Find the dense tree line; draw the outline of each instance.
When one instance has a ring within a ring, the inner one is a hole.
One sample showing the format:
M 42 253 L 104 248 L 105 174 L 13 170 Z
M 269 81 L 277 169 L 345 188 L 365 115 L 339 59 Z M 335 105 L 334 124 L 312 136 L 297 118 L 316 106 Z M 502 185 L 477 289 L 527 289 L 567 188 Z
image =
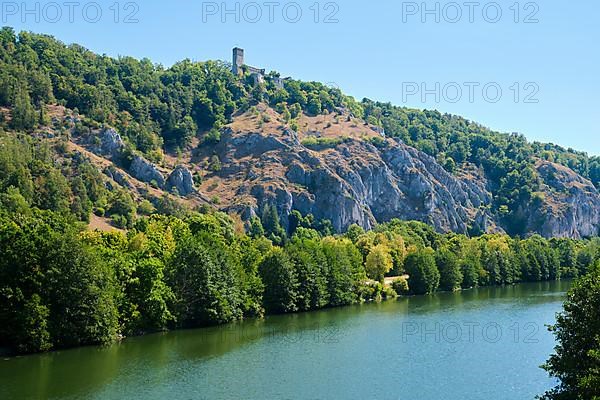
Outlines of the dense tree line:
M 259 317 L 265 314 L 305 311 L 391 297 L 401 294 L 420 294 L 480 286 L 555 279 L 583 274 L 599 258 L 598 241 L 548 240 L 535 236 L 521 241 L 502 235 L 488 235 L 474 238 L 451 234 L 437 234 L 424 224 L 394 220 L 368 233 L 354 225 L 345 235 L 327 236 L 312 228 L 300 228 L 277 245 L 263 235 L 251 236 L 236 231 L 234 220 L 222 213 L 192 213 L 184 218 L 157 215 L 138 218 L 126 233 L 90 231 L 72 214 L 39 209 L 17 194 L 19 209 L 15 211 L 15 201 L 3 202 L 0 211 L 0 345 L 23 353 L 112 341 L 120 336 L 185 327 L 198 327 L 225 323 L 248 317 Z M 388 275 L 396 281 L 391 285 L 383 283 Z M 263 229 L 261 220 L 254 223 Z
M 10 129 L 31 130 L 45 121 L 45 105 L 57 103 L 85 115 L 88 121 L 116 127 L 134 148 L 152 157 L 159 158 L 163 145 L 172 148 L 182 148 L 190 144 L 192 138 L 200 134 L 206 134 L 205 144 L 219 141 L 218 129 L 228 122 L 236 111 L 246 110 L 252 102 L 267 101 L 289 114 L 290 118 L 297 118 L 301 112 L 317 116 L 326 110 L 330 111 L 351 101 L 339 91 L 318 83 L 288 82 L 285 90 L 278 90 L 269 79 L 267 85 L 255 87 L 250 76 L 240 79 L 232 74 L 228 63 L 182 61 L 169 68 L 153 64 L 148 59 L 138 60 L 128 57 L 114 58 L 98 55 L 78 45 L 65 45 L 49 36 L 23 32 L 17 35 L 11 28 L 3 28 L 0 33 L 0 106 L 11 107 Z

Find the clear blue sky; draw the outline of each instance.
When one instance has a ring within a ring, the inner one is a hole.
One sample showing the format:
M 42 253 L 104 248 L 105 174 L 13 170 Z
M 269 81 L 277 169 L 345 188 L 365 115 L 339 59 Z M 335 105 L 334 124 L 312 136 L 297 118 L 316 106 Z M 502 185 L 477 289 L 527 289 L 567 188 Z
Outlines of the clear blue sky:
M 345 92 L 361 99 L 365 97 L 418 108 L 432 108 L 461 115 L 497 130 L 522 133 L 532 140 L 549 141 L 600 155 L 600 134 L 598 96 L 600 87 L 598 42 L 600 38 L 600 3 L 592 0 L 572 2 L 552 0 L 534 3 L 514 0 L 493 2 L 482 1 L 472 6 L 464 5 L 465 1 L 428 1 L 423 4 L 434 13 L 423 15 L 422 2 L 344 0 L 336 3 L 308 1 L 275 1 L 239 2 L 237 13 L 221 15 L 222 4 L 235 11 L 236 1 L 204 2 L 200 0 L 163 2 L 146 0 L 134 3 L 97 0 L 103 13 L 98 23 L 93 3 L 84 1 L 73 7 L 72 23 L 68 7 L 58 0 L 63 15 L 58 19 L 55 6 L 42 7 L 50 2 L 40 2 L 38 23 L 35 14 L 25 14 L 20 2 L 2 2 L 2 25 L 53 35 L 67 43 L 77 42 L 99 53 L 145 57 L 167 66 L 184 58 L 198 60 L 219 59 L 230 60 L 232 46 L 245 47 L 247 64 L 278 70 L 286 76 L 335 84 Z M 432 92 L 422 99 L 422 85 L 435 92 L 439 81 L 439 103 Z M 137 22 L 125 23 L 126 16 L 134 11 Z M 498 86 L 503 92 L 498 102 L 493 102 Z M 28 8 L 35 10 L 35 1 L 24 1 Z M 473 97 L 464 82 L 473 82 Z M 115 20 L 114 3 L 121 10 Z M 489 83 L 487 97 L 483 93 L 483 86 Z M 303 12 L 297 23 L 296 18 L 298 8 Z M 527 95 L 538 103 L 525 102 Z M 257 3 L 263 16 L 257 17 Z M 513 97 L 518 86 L 519 100 Z M 459 98 L 456 83 L 463 93 Z

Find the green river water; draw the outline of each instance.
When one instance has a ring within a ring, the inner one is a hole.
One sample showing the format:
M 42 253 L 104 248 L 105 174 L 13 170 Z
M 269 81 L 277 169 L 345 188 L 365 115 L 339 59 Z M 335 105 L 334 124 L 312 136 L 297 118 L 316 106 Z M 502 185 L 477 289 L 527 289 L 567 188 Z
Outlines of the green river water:
M 277 316 L 220 327 L 164 333 L 129 339 L 109 347 L 89 347 L 51 353 L 0 360 L 0 399 L 211 399 L 402 399 L 445 400 L 464 399 L 507 400 L 532 399 L 555 384 L 539 366 L 551 353 L 555 344 L 545 325 L 553 323 L 570 282 L 550 282 L 471 290 L 457 293 L 446 293 L 295 315 Z

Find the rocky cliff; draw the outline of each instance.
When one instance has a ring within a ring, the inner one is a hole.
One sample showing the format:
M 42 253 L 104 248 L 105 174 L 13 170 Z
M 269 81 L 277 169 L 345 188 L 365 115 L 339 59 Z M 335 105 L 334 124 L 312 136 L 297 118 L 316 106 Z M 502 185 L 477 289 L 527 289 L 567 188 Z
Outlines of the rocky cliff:
M 394 218 L 427 222 L 440 231 L 452 231 L 466 233 L 471 229 L 494 232 L 501 230 L 488 221 L 493 219 L 486 207 L 493 200 L 483 184 L 466 176 L 456 177 L 447 172 L 431 157 L 398 141 L 389 139 L 376 146 L 365 140 L 350 139 L 332 148 L 312 150 L 302 144 L 295 132 L 288 129 L 270 133 L 227 130 L 223 134 L 217 152 L 220 156 L 222 168 L 214 174 L 220 181 L 220 186 L 234 191 L 224 203 L 229 203 L 226 208 L 240 212 L 246 217 L 257 214 L 267 204 L 275 204 L 284 223 L 293 209 L 305 214 L 312 214 L 318 219 L 329 219 L 336 230 L 342 231 L 355 223 L 367 229 L 372 228 L 375 223 L 388 221 Z
M 543 181 L 542 192 L 537 200 L 536 207 L 529 211 L 528 231 L 537 232 L 546 237 L 567 237 L 578 238 L 596 236 L 600 233 L 600 197 L 597 190 L 592 183 L 564 166 L 541 160 L 537 162 L 536 167 L 540 177 Z
M 329 219 L 336 230 L 342 231 L 355 223 L 366 229 L 372 228 L 375 224 L 396 218 L 422 221 L 432 225 L 440 232 L 479 233 L 503 232 L 501 218 L 491 211 L 493 199 L 487 180 L 482 171 L 471 165 L 465 165 L 455 174 L 449 173 L 430 156 L 394 139 L 371 140 L 377 133 L 349 135 L 340 141 L 317 141 L 318 145 L 307 145 L 306 135 L 300 135 L 283 125 L 259 123 L 257 128 L 247 122 L 235 122 L 223 130 L 221 142 L 209 151 L 199 152 L 196 163 L 217 156 L 221 164 L 220 169 L 207 175 L 201 190 L 220 199 L 220 207 L 228 211 L 240 213 L 244 219 L 259 214 L 265 205 L 275 204 L 285 226 L 291 210 L 297 210 L 304 214 L 312 214 L 318 219 Z M 542 184 L 542 190 L 532 208 L 523 210 L 527 217 L 527 231 L 549 237 L 586 237 L 598 234 L 600 226 L 600 195 L 591 183 L 567 168 L 540 160 L 536 165 Z M 310 129 L 310 134 L 322 139 L 324 133 Z
M 331 221 L 336 231 L 343 231 L 355 223 L 368 230 L 376 224 L 396 218 L 421 221 L 432 225 L 440 232 L 477 233 L 503 232 L 503 221 L 499 213 L 493 211 L 493 194 L 483 169 L 465 163 L 453 174 L 448 172 L 432 157 L 395 139 L 385 138 L 381 132 L 368 125 L 349 118 L 342 120 L 324 116 L 301 119 L 302 127 L 296 131 L 291 129 L 274 110 L 264 106 L 259 112 L 240 114 L 221 131 L 220 141 L 214 145 L 200 142 L 195 150 L 169 164 L 168 157 L 159 167 L 139 155 L 134 157 L 128 170 L 131 179 L 118 169 L 106 169 L 105 173 L 115 182 L 126 188 L 131 186 L 130 179 L 156 184 L 157 188 L 191 199 L 208 202 L 223 210 L 239 214 L 246 220 L 261 213 L 266 206 L 275 205 L 285 227 L 293 210 Z M 538 159 L 535 165 L 540 183 L 540 190 L 529 205 L 519 210 L 528 234 L 538 233 L 546 237 L 568 237 L 579 238 L 597 235 L 600 230 L 600 195 L 592 183 L 566 167 Z M 89 147 L 95 153 L 115 162 L 125 145 L 117 131 L 110 129 L 100 132 L 100 143 Z M 198 176 L 203 183 L 197 187 L 194 176 Z

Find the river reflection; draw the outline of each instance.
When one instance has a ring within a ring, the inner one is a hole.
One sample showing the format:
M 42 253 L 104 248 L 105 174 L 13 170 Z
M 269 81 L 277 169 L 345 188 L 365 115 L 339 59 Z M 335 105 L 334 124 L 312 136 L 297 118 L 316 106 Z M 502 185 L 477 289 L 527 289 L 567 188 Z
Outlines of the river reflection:
M 5 399 L 296 399 L 521 399 L 532 398 L 552 386 L 553 382 L 538 367 L 552 351 L 555 342 L 544 326 L 554 322 L 555 313 L 559 311 L 570 282 L 545 282 L 406 298 L 377 304 L 367 304 L 309 313 L 271 317 L 213 328 L 173 332 L 129 339 L 109 347 L 89 347 L 40 355 L 6 359 L 0 363 L 0 398 Z

